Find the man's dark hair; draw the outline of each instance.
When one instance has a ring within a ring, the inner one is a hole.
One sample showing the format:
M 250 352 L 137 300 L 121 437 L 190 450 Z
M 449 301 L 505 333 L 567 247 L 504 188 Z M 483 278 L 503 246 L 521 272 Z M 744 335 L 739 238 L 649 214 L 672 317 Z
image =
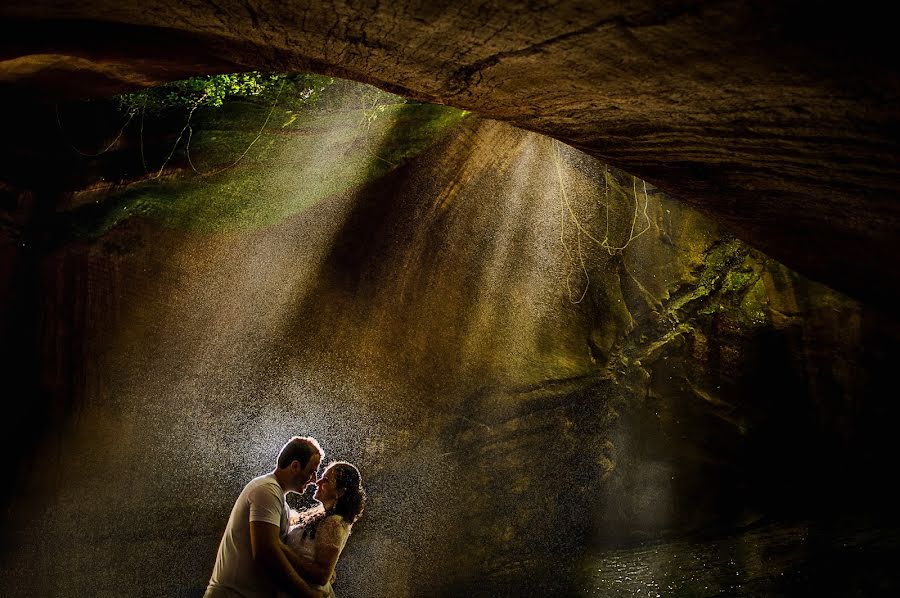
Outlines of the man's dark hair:
M 299 461 L 301 466 L 305 467 L 313 455 L 318 453 L 321 459 L 323 452 L 317 440 L 311 437 L 303 437 L 295 436 L 288 441 L 282 448 L 278 456 L 277 465 L 279 469 L 283 469 L 287 467 L 295 460 Z

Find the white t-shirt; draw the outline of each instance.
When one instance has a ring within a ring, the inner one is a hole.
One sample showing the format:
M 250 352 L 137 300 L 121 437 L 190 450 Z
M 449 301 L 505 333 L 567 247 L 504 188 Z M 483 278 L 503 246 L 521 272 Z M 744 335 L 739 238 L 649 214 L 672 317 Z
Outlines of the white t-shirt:
M 274 475 L 270 473 L 251 480 L 244 488 L 235 502 L 219 547 L 215 564 L 204 598 L 234 597 L 255 598 L 270 598 L 276 595 L 276 587 L 269 575 L 253 560 L 250 538 L 250 521 L 260 521 L 279 526 L 282 538 L 289 530 L 288 509 L 283 491 Z

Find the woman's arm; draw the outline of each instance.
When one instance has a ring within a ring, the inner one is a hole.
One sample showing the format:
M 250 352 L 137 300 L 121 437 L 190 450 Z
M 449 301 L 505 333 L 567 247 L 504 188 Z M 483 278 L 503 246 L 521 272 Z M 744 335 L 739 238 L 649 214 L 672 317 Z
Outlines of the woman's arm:
M 323 585 L 332 580 L 340 553 L 340 549 L 335 546 L 317 546 L 315 559 L 307 570 L 310 572 L 310 578 L 319 585 Z
M 316 530 L 312 559 L 295 555 L 296 561 L 292 561 L 302 572 L 305 578 L 317 584 L 322 585 L 334 580 L 336 564 L 349 533 L 349 526 L 343 522 L 343 517 L 332 515 L 321 521 Z
M 304 577 L 308 579 L 309 577 L 309 570 L 312 565 L 312 560 L 300 555 L 289 545 L 285 543 L 285 553 L 291 565 Z

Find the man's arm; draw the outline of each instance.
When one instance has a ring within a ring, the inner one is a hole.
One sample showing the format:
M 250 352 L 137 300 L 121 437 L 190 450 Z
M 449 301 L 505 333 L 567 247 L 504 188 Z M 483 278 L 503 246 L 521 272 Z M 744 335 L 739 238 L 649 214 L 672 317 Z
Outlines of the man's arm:
M 312 588 L 298 573 L 287 557 L 280 538 L 280 527 L 270 523 L 259 521 L 250 521 L 250 536 L 252 553 L 254 560 L 260 563 L 275 579 L 277 584 L 292 595 L 304 598 L 324 598 L 325 592 Z

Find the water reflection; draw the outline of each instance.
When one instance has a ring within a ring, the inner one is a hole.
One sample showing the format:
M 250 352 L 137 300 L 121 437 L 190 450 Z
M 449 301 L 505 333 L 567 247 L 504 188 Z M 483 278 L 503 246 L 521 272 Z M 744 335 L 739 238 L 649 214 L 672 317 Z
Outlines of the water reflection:
M 585 560 L 584 596 L 778 596 L 819 595 L 864 596 L 896 594 L 900 589 L 900 580 L 892 567 L 900 553 L 900 529 L 825 525 L 808 522 L 779 523 L 769 524 L 724 537 L 666 541 L 593 554 Z

